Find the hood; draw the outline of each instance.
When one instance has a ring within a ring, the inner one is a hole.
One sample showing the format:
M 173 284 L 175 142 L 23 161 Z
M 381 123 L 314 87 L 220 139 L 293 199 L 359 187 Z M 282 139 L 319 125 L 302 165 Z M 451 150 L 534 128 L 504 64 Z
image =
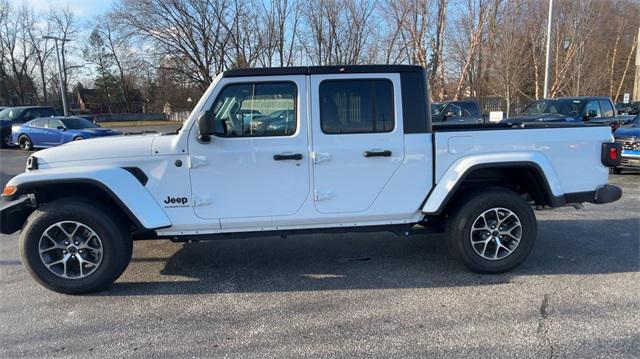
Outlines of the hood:
M 525 122 L 555 122 L 574 121 L 575 119 L 571 117 L 567 117 L 562 115 L 556 114 L 540 114 L 536 115 L 523 115 L 507 118 L 501 121 L 502 122 L 518 123 Z
M 87 128 L 85 129 L 77 130 L 77 131 L 85 133 L 87 133 L 100 136 L 101 135 L 108 135 L 121 134 L 121 132 L 119 131 L 114 130 L 106 128 Z
M 635 137 L 640 138 L 640 127 L 620 127 L 613 133 L 614 137 Z
M 158 135 L 140 135 L 136 136 L 127 136 L 98 138 L 79 141 L 73 141 L 60 146 L 39 151 L 34 154 L 42 164 L 49 163 L 106 159 L 148 156 L 152 155 L 152 142 Z

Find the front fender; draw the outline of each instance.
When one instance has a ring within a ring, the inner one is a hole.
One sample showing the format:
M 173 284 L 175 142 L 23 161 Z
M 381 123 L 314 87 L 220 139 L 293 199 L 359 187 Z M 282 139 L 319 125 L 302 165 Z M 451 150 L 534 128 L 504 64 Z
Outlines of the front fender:
M 152 196 L 143 185 L 131 172 L 119 167 L 78 167 L 76 168 L 56 168 L 24 172 L 10 180 L 6 185 L 17 187 L 16 195 L 29 193 L 31 189 L 46 185 L 82 183 L 96 186 L 107 193 L 134 220 L 138 222 L 143 228 L 151 230 L 169 227 L 173 224 Z
M 500 152 L 502 153 L 482 154 L 463 157 L 454 162 L 446 171 L 428 197 L 422 208 L 422 213 L 431 214 L 439 213 L 465 177 L 474 170 L 483 167 L 496 167 L 496 168 L 513 166 L 524 167 L 533 167 L 540 171 L 547 183 L 546 184 L 553 196 L 560 196 L 564 194 L 557 176 L 549 160 L 543 154 L 532 152 Z

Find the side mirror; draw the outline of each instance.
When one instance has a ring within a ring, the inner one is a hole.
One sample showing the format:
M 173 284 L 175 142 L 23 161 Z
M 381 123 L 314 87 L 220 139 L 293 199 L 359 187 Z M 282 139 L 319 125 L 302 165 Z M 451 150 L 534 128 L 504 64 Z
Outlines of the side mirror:
M 63 126 L 57 126 L 56 128 L 59 130 L 65 130 L 67 129 Z
M 214 115 L 215 115 L 213 111 L 207 111 L 198 118 L 197 123 L 199 134 L 198 139 L 202 142 L 207 143 L 211 141 L 211 135 L 215 134 L 214 127 Z

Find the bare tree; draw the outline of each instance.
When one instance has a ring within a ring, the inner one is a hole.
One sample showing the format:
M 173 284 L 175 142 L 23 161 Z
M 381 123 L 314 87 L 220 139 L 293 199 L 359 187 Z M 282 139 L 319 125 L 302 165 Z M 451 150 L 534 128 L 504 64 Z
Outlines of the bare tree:
M 465 92 L 465 83 L 467 83 L 466 91 L 468 95 L 473 95 L 467 82 L 470 76 L 473 64 L 480 48 L 484 30 L 490 16 L 493 12 L 499 0 L 467 0 L 454 26 L 459 27 L 461 31 L 458 34 L 452 41 L 456 42 L 455 46 L 460 70 L 459 79 L 455 88 L 454 95 L 454 99 L 460 98 Z
M 511 106 L 519 96 L 525 74 L 526 75 L 528 59 L 527 56 L 527 36 L 526 32 L 522 31 L 519 21 L 523 12 L 522 0 L 514 0 L 506 2 L 500 11 L 499 24 L 496 32 L 495 47 L 491 57 L 499 60 L 499 65 L 494 66 L 492 70 L 493 75 L 492 80 L 500 86 L 496 86 L 499 90 L 496 94 L 501 95 L 504 99 L 506 103 L 506 115 L 511 116 Z
M 82 64 L 79 64 L 74 61 L 69 61 L 69 53 L 74 51 L 72 44 L 78 33 L 78 26 L 75 15 L 72 9 L 68 5 L 61 8 L 52 8 L 48 15 L 48 20 L 51 24 L 51 30 L 52 34 L 61 39 L 65 39 L 65 41 L 59 41 L 58 44 L 60 52 L 60 56 L 62 65 L 62 74 L 63 88 L 67 91 L 70 82 L 74 82 L 76 80 L 75 76 L 78 69 L 82 68 Z
M 30 30 L 34 25 L 29 9 L 24 5 L 14 10 L 7 2 L 2 6 L 4 13 L 0 31 L 0 41 L 2 44 L 3 81 L 11 92 L 9 94 L 17 104 L 26 104 L 32 100 L 27 96 L 32 95 L 35 90 L 32 77 L 34 67 L 30 59 L 34 52 L 33 48 L 29 42 L 29 34 Z
M 311 62 L 322 65 L 337 64 L 357 64 L 365 62 L 368 56 L 367 48 L 373 29 L 370 21 L 373 14 L 373 3 L 365 0 L 307 0 L 304 5 L 304 13 L 306 24 L 310 30 L 310 35 L 308 41 L 304 41 L 304 45 Z
M 47 77 L 47 69 L 50 57 L 55 49 L 52 39 L 42 37 L 51 35 L 51 22 L 36 24 L 34 11 L 29 11 L 29 16 L 33 19 L 34 26 L 28 27 L 29 45 L 33 48 L 35 61 L 37 66 L 40 78 L 42 97 L 42 103 L 45 104 L 49 103 L 48 96 L 47 85 L 49 81 Z

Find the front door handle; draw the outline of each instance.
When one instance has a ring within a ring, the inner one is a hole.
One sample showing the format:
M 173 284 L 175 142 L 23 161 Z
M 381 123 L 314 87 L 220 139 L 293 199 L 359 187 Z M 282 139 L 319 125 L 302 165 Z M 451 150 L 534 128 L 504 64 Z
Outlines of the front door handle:
M 276 161 L 289 160 L 301 160 L 303 159 L 303 155 L 299 153 L 294 153 L 296 154 L 275 154 L 272 158 Z
M 365 151 L 364 153 L 364 157 L 390 157 L 392 156 L 392 152 L 389 150 L 372 150 L 368 151 Z

